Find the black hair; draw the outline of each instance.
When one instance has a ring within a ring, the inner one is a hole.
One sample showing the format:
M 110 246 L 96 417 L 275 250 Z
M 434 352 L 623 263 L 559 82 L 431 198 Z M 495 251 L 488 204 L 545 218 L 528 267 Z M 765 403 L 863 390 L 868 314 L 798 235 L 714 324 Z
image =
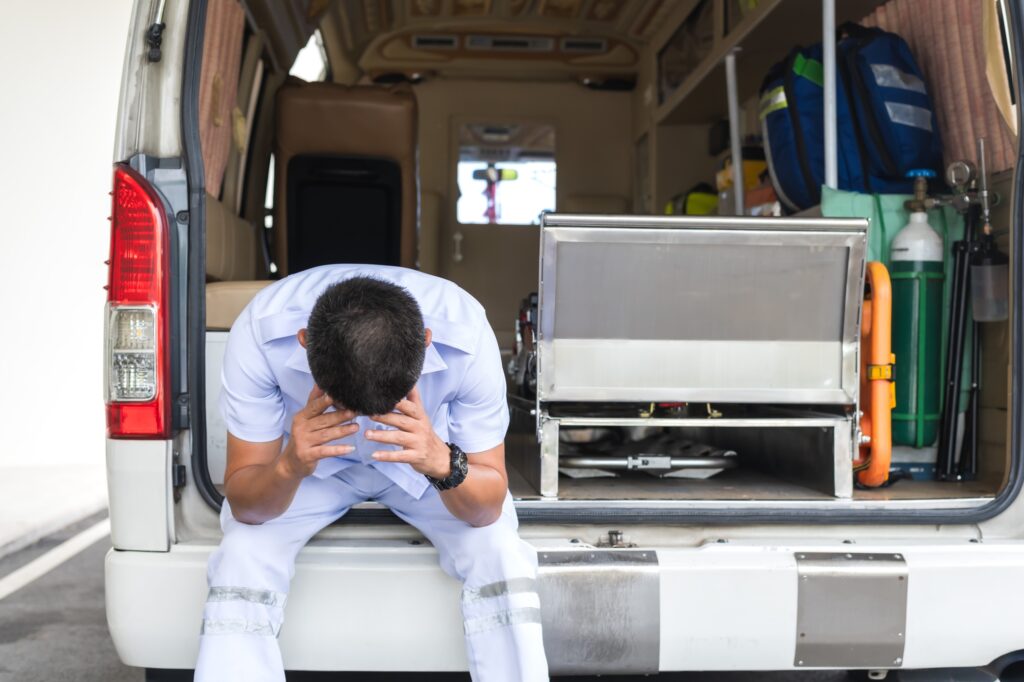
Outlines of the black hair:
M 307 327 L 307 356 L 314 380 L 336 403 L 359 414 L 372 415 L 389 413 L 412 390 L 421 375 L 425 353 L 425 328 L 419 305 L 406 289 L 389 282 L 361 275 L 330 286 L 318 298 L 310 315 Z

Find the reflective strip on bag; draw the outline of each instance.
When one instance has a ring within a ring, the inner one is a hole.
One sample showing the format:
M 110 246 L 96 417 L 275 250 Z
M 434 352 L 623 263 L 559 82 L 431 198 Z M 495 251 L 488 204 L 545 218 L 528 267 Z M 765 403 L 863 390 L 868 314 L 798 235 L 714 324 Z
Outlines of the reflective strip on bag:
M 779 86 L 766 93 L 761 99 L 760 104 L 759 117 L 763 119 L 773 112 L 787 108 L 788 103 L 783 85 Z
M 478 634 L 499 628 L 523 624 L 541 623 L 541 610 L 536 607 L 525 607 L 497 613 L 487 616 L 465 621 L 465 632 L 466 636 Z
M 284 607 L 287 598 L 287 594 L 268 590 L 263 590 L 241 587 L 227 587 L 219 586 L 210 588 L 206 602 L 246 601 L 251 603 L 274 607 Z
M 928 94 L 924 82 L 916 76 L 905 72 L 891 65 L 885 64 L 871 64 L 870 67 L 873 73 L 875 81 L 880 87 L 893 88 L 911 91 L 924 95 Z
M 894 123 L 914 127 L 932 132 L 932 114 L 930 110 L 917 106 L 906 104 L 887 101 L 885 103 L 886 109 L 890 118 Z
M 462 598 L 464 603 L 472 602 L 490 598 L 494 598 L 510 594 L 523 593 L 535 593 L 536 579 L 523 577 L 494 582 L 477 588 L 464 588 Z
M 228 618 L 224 619 L 203 619 L 200 635 L 227 635 L 240 634 L 277 637 L 280 630 L 280 624 L 276 625 L 267 620 L 253 621 L 242 618 Z

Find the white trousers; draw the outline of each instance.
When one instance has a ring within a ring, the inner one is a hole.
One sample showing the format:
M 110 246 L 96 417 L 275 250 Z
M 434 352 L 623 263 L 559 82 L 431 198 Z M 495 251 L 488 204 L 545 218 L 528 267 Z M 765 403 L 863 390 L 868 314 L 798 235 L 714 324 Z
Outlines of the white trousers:
M 226 501 L 220 518 L 224 537 L 208 566 L 209 595 L 205 606 L 195 678 L 196 682 L 283 682 L 285 674 L 277 639 L 297 553 L 314 534 L 347 512 L 352 505 L 370 499 L 380 502 L 425 535 L 439 551 L 442 570 L 463 582 L 462 603 L 466 649 L 472 680 L 479 682 L 532 682 L 549 679 L 540 626 L 540 602 L 535 590 L 536 552 L 517 536 L 518 522 L 510 494 L 506 498 L 500 519 L 488 526 L 475 528 L 451 515 L 436 492 L 432 487 L 418 501 L 370 466 L 354 465 L 326 479 L 305 478 L 285 514 L 261 525 L 246 525 L 235 520 Z

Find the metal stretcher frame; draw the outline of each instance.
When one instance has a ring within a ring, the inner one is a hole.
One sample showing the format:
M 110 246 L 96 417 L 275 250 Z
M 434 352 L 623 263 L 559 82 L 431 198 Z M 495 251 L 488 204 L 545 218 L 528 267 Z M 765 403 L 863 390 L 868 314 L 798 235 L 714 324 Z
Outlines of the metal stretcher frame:
M 670 428 L 732 429 L 732 440 L 760 445 L 745 447 L 747 465 L 765 467 L 790 480 L 846 500 L 852 496 L 852 462 L 857 436 L 853 418 L 859 399 L 859 351 L 865 270 L 867 222 L 861 219 L 605 216 L 547 214 L 542 218 L 537 340 L 537 402 L 513 401 L 515 444 L 509 453 L 523 475 L 546 499 L 559 496 L 559 429 L 567 425 L 658 425 Z M 793 406 L 787 418 L 599 418 L 602 404 L 671 401 Z M 825 414 L 807 408 L 812 405 L 835 405 L 850 408 Z M 557 416 L 552 407 L 575 402 L 572 415 Z M 535 438 L 522 439 L 530 421 L 536 427 Z
M 857 404 L 859 388 L 859 340 L 865 264 L 867 221 L 860 219 L 544 215 L 542 222 L 540 276 L 538 304 L 538 403 L 678 401 L 759 404 Z M 619 298 L 602 307 L 601 293 L 613 291 Z

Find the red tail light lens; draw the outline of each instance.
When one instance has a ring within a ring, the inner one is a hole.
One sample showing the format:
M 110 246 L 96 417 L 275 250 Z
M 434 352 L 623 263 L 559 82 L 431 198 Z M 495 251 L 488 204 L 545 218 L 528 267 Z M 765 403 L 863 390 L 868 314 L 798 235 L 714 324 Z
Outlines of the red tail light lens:
M 169 309 L 168 292 L 168 227 L 163 202 L 146 180 L 129 166 L 119 163 L 114 170 L 113 196 L 106 335 L 106 374 L 107 428 L 109 437 L 162 439 L 170 436 L 170 364 L 167 346 Z

